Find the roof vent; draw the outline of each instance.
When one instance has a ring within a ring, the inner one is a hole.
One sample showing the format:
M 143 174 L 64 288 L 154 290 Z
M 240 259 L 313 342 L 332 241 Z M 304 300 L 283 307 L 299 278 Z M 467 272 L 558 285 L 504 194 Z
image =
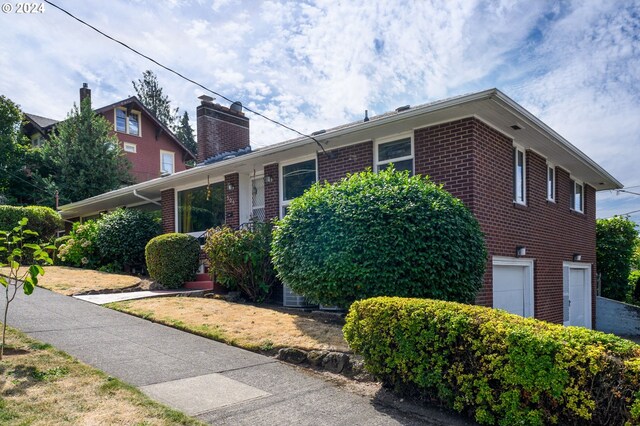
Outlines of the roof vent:
M 523 127 L 517 123 L 514 124 L 510 126 L 513 130 L 519 130 L 523 129 Z
M 402 112 L 410 109 L 412 107 L 409 105 L 406 105 L 396 108 L 396 112 Z
M 241 102 L 237 101 L 236 101 L 231 104 L 230 109 L 235 112 L 242 112 L 242 107 L 243 109 Z
M 366 122 L 370 121 L 369 120 L 368 114 L 368 110 L 365 110 L 365 116 L 363 121 Z
M 312 133 L 311 135 L 314 136 L 320 135 L 326 133 L 326 130 L 324 129 L 320 130 L 319 130 Z

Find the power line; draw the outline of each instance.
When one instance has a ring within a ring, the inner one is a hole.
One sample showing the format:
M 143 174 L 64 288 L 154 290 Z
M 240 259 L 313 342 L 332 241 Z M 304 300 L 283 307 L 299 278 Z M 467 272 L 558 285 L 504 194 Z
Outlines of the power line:
M 134 53 L 148 60 L 162 68 L 195 85 L 231 103 L 235 102 L 227 97 L 215 91 L 192 79 L 185 76 L 179 72 L 161 63 L 149 56 L 131 47 L 125 43 L 109 35 L 92 25 L 74 15 L 68 11 L 48 0 L 43 0 L 48 4 L 59 10 L 79 22 L 112 41 L 119 44 Z M 320 142 L 312 136 L 301 132 L 295 129 L 269 117 L 257 111 L 243 105 L 244 109 L 252 113 L 277 125 L 287 129 L 303 137 L 313 140 L 321 149 L 325 155 L 326 151 Z

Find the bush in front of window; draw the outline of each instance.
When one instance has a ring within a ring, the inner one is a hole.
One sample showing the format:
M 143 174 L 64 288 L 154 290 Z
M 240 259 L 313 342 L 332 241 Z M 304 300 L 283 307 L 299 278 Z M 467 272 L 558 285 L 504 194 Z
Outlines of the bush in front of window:
M 119 209 L 102 216 L 98 221 L 98 230 L 96 242 L 101 258 L 101 265 L 107 265 L 116 270 L 127 270 L 131 268 L 142 268 L 145 264 L 145 247 L 150 240 L 161 233 L 161 227 L 159 219 L 148 213 L 133 209 Z
M 172 233 L 168 233 L 156 237 L 150 240 L 146 246 L 145 251 L 147 270 L 152 279 L 167 288 L 180 288 L 185 282 L 195 280 L 197 270 L 199 266 L 200 246 L 196 238 L 188 234 Z
M 467 302 L 473 301 L 482 283 L 487 256 L 483 237 L 477 221 L 463 203 L 424 176 L 409 176 L 408 172 L 397 172 L 390 168 L 376 174 L 369 171 L 353 174 L 334 184 L 316 184 L 291 203 L 287 215 L 277 224 L 272 245 L 272 256 L 279 278 L 294 291 L 324 305 L 347 307 L 355 300 L 381 295 L 431 298 Z
M 356 302 L 351 306 L 344 329 L 345 338 L 353 350 L 364 357 L 366 369 L 396 391 L 430 401 L 437 400 L 456 411 L 469 414 L 480 424 L 523 425 L 640 424 L 640 346 L 615 336 L 578 327 L 567 327 L 518 316 L 490 308 L 433 300 L 380 297 Z
M 253 302 L 264 302 L 270 295 L 274 286 L 278 282 L 270 255 L 270 249 L 273 227 L 271 223 L 252 222 L 248 228 L 233 230 L 226 226 L 214 228 L 208 231 L 204 250 L 210 262 L 210 269 L 215 275 L 215 280 L 230 290 L 239 290 Z

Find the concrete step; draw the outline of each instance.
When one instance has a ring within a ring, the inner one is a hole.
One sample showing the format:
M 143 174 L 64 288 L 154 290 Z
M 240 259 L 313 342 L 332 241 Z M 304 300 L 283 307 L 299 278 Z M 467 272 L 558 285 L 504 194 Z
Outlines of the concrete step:
M 194 281 L 211 281 L 211 276 L 207 273 L 199 273 L 197 274 L 196 275 L 196 280 Z

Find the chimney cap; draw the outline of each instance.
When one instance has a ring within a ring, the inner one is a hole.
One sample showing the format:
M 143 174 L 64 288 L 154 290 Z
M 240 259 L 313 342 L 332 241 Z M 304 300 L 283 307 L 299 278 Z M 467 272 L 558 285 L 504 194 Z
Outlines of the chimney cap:
M 197 98 L 201 100 L 202 104 L 212 104 L 215 98 L 212 97 L 207 95 L 202 95 Z
M 88 83 L 84 82 L 82 87 L 84 88 L 88 88 Z

